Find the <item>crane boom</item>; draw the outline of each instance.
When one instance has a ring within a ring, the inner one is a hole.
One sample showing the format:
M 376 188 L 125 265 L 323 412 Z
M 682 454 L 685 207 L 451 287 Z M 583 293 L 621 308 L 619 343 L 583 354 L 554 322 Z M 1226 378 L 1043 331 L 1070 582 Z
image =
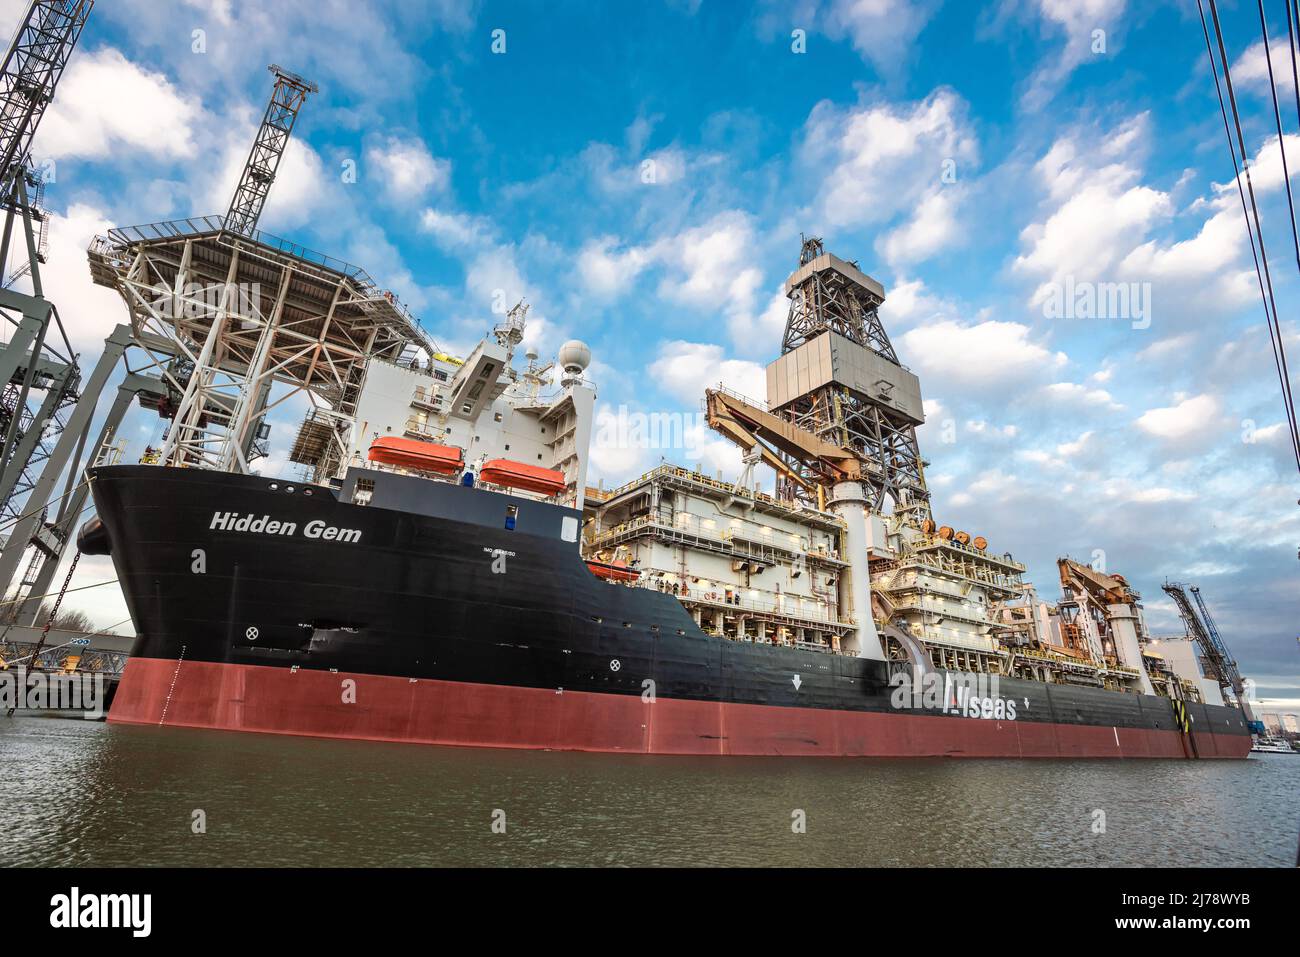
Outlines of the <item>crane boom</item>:
M 277 77 L 274 89 L 224 222 L 225 230 L 250 237 L 255 231 L 281 159 L 289 140 L 299 111 L 309 94 L 317 92 L 316 85 L 273 64 L 268 69 Z
M 1227 696 L 1228 690 L 1235 697 L 1251 729 L 1262 733 L 1262 728 L 1254 717 L 1245 689 L 1245 684 L 1235 661 L 1230 655 L 1196 586 L 1168 582 L 1162 586 L 1164 591 L 1171 596 L 1178 608 L 1188 633 L 1197 643 L 1214 679 Z M 1190 590 L 1195 599 L 1196 604 L 1200 609 L 1199 617 L 1186 593 Z
M 0 174 L 4 196 L 8 200 L 13 176 L 24 162 L 40 120 L 53 97 L 56 86 L 89 15 L 94 0 L 33 0 L 17 30 L 0 71 Z

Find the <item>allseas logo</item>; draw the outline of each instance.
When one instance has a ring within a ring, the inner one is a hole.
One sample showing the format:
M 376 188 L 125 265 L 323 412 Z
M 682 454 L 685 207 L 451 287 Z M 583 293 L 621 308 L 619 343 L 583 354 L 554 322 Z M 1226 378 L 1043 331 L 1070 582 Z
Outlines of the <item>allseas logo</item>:
M 274 520 L 268 515 L 257 516 L 252 513 L 241 515 L 235 512 L 213 512 L 209 530 L 281 536 L 298 536 L 298 522 Z M 301 536 L 312 540 L 333 541 L 350 544 L 360 542 L 362 534 L 361 530 L 333 526 L 321 520 L 312 520 L 303 526 Z
M 971 718 L 989 720 L 1016 720 L 1017 714 L 1016 700 L 1010 698 L 1001 698 L 999 690 L 999 676 L 980 673 L 928 673 L 915 681 L 910 671 L 899 671 L 890 677 L 891 707 L 897 710 L 929 710 Z
M 151 894 L 82 894 L 75 885 L 68 894 L 56 894 L 51 899 L 50 926 L 57 929 L 97 928 L 129 928 L 136 938 L 148 937 L 151 932 Z

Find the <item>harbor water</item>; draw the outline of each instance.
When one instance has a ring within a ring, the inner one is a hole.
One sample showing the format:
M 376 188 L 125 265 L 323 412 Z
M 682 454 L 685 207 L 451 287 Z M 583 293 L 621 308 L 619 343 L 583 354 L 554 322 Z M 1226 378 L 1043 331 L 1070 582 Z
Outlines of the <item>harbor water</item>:
M 586 865 L 643 866 L 1291 866 L 1296 862 L 1300 755 L 1252 755 L 1248 761 L 913 760 L 671 757 L 447 748 L 135 726 L 21 714 L 0 720 L 0 859 L 13 866 L 171 866 Z

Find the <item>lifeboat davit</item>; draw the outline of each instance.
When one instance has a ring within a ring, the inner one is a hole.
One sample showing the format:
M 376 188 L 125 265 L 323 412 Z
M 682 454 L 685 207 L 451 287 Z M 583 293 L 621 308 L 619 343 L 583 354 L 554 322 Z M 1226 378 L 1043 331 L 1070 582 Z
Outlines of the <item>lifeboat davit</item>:
M 375 440 L 370 447 L 368 455 L 369 460 L 380 464 L 445 474 L 452 474 L 462 469 L 464 464 L 463 452 L 460 448 L 419 440 L 393 436 L 385 436 Z
M 496 459 L 486 462 L 480 472 L 480 478 L 484 481 L 499 485 L 553 496 L 564 490 L 566 482 L 562 472 L 505 459 Z
M 586 563 L 593 575 L 609 581 L 636 581 L 640 576 L 640 572 L 621 562 L 603 562 L 591 560 Z

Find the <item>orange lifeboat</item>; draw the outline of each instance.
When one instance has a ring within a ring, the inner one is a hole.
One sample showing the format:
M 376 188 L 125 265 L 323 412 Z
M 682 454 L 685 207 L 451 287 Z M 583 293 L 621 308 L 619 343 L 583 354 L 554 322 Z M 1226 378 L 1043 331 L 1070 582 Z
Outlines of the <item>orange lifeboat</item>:
M 608 581 L 615 581 L 624 582 L 637 580 L 640 576 L 640 572 L 621 562 L 603 562 L 591 560 L 586 563 L 593 575 Z
M 553 496 L 564 490 L 566 483 L 562 472 L 505 459 L 495 459 L 485 463 L 480 472 L 480 478 L 484 481 L 503 486 Z
M 419 440 L 393 436 L 377 438 L 371 445 L 368 455 L 369 460 L 380 464 L 445 474 L 457 473 L 464 465 L 463 454 L 461 448 Z

